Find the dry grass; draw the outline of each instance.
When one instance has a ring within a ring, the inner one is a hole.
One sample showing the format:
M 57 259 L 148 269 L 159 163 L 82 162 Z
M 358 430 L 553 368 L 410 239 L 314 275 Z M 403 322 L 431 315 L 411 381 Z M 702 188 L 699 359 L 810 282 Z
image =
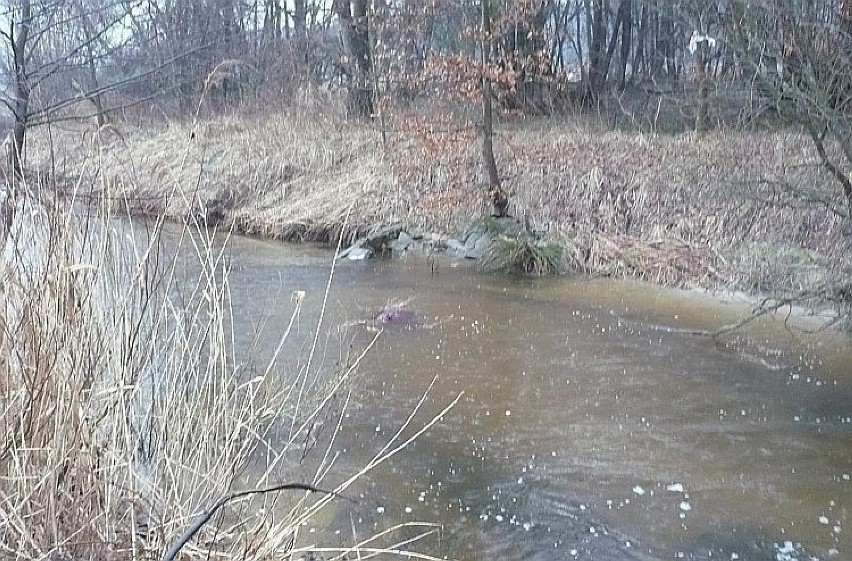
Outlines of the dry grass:
M 538 276 L 556 274 L 564 270 L 564 249 L 561 245 L 542 241 L 528 235 L 509 236 L 503 235 L 497 238 L 483 257 L 481 261 L 481 266 L 484 270 L 508 272 L 514 274 Z
M 350 226 L 353 236 L 386 217 L 391 210 L 384 198 L 392 182 L 390 173 L 383 169 L 382 156 L 370 131 L 343 131 L 334 123 L 304 120 L 297 115 L 278 114 L 260 119 L 225 117 L 198 125 L 175 124 L 157 132 L 141 131 L 128 134 L 129 143 L 118 139 L 86 146 L 89 166 L 85 171 L 88 179 L 106 179 L 104 192 L 95 193 L 98 198 L 115 201 L 116 209 L 129 208 L 133 214 L 163 214 L 181 220 L 190 217 L 234 221 L 239 232 L 280 239 L 332 240 L 330 229 L 342 226 L 350 205 L 355 204 L 358 209 Z
M 779 284 L 761 277 L 779 255 L 751 254 L 744 263 L 742 248 L 760 244 L 799 248 L 819 254 L 824 276 L 839 278 L 849 263 L 848 220 L 833 210 L 842 210 L 840 195 L 805 137 L 790 131 L 741 132 L 720 130 L 698 138 L 688 135 L 669 136 L 604 130 L 570 121 L 536 120 L 502 125 L 496 140 L 498 167 L 513 198 L 513 212 L 551 239 L 569 241 L 569 249 L 580 257 L 580 268 L 599 275 L 625 275 L 667 284 L 741 287 L 792 286 L 814 276 L 792 264 L 788 273 L 803 278 Z M 333 116 L 280 111 L 266 115 L 217 117 L 194 129 L 178 124 L 159 132 L 127 132 L 127 142 L 113 140 L 93 148 L 102 161 L 89 172 L 108 178 L 109 197 L 130 205 L 136 213 L 165 213 L 179 220 L 191 215 L 234 224 L 237 231 L 281 239 L 329 241 L 340 231 L 348 208 L 353 205 L 347 240 L 380 223 L 404 223 L 410 227 L 453 234 L 487 211 L 477 143 L 470 128 L 439 132 L 453 124 L 388 117 L 385 139 L 374 127 L 346 122 Z M 174 149 L 194 134 L 191 149 L 186 156 Z
M 66 151 L 53 160 L 43 142 L 31 154 L 57 174 L 75 178 L 63 186 L 71 197 L 64 204 L 32 194 L 19 199 L 12 230 L 5 236 L 0 267 L 0 431 L 0 555 L 17 559 L 145 559 L 155 557 L 181 532 L 200 508 L 232 489 L 274 484 L 313 425 L 358 365 L 357 356 L 343 372 L 319 372 L 309 357 L 285 377 L 278 366 L 282 357 L 250 374 L 236 362 L 229 322 L 227 267 L 204 229 L 187 228 L 181 236 L 184 251 L 193 247 L 201 275 L 178 304 L 170 294 L 176 263 L 160 252 L 159 220 L 147 231 L 134 231 L 110 219 L 110 211 L 150 214 L 203 225 L 208 220 L 231 223 L 239 231 L 286 239 L 330 240 L 339 231 L 350 237 L 383 221 L 442 231 L 458 230 L 485 209 L 475 143 L 463 134 L 434 150 L 413 133 L 390 134 L 385 145 L 371 128 L 281 113 L 252 118 L 222 117 L 208 122 L 82 137 L 58 134 L 52 139 Z M 697 140 L 687 137 L 651 137 L 529 124 L 500 132 L 498 159 L 518 215 L 566 247 L 571 266 L 594 274 L 628 276 L 670 284 L 739 285 L 790 290 L 835 279 L 847 286 L 850 254 L 845 222 L 825 206 L 803 199 L 831 195 L 832 188 L 801 136 L 783 133 L 719 133 Z M 298 539 L 299 526 L 329 504 L 332 496 L 263 496 L 232 506 L 183 551 L 188 559 L 216 556 L 260 561 L 305 552 Z M 372 461 L 333 490 L 341 491 L 410 442 L 414 415 Z M 394 549 L 393 529 L 348 549 L 319 548 L 342 556 Z M 92 222 L 68 210 L 77 196 L 94 196 L 104 216 Z M 334 463 L 328 442 L 309 481 L 320 486 Z M 263 470 L 249 470 L 263 456 Z
M 271 362 L 249 369 L 232 341 L 228 269 L 222 248 L 214 245 L 206 230 L 185 228 L 171 249 L 162 246 L 161 219 L 139 227 L 106 214 L 88 217 L 72 211 L 75 199 L 57 200 L 21 184 L 11 229 L 4 234 L 0 267 L 0 442 L 0 557 L 12 559 L 150 559 L 159 557 L 201 510 L 232 490 L 262 488 L 294 477 L 293 467 L 308 453 L 312 470 L 295 476 L 321 488 L 329 478 L 342 482 L 331 487 L 340 494 L 367 472 L 401 450 L 455 404 L 420 422 L 421 406 L 366 466 L 350 475 L 335 473 L 332 447 L 345 410 L 347 386 L 363 355 L 354 356 L 340 369 L 330 369 L 315 361 L 322 319 L 317 320 L 316 337 L 303 358 L 280 356 L 301 308 L 301 294 L 294 299 L 291 323 L 278 334 L 280 342 Z M 289 495 L 265 494 L 231 503 L 184 548 L 180 559 L 220 558 L 253 561 L 284 559 L 294 551 L 305 553 L 316 547 L 300 544 L 299 529 L 336 499 L 331 495 L 298 493 Z M 379 549 L 410 548 L 410 528 L 392 528 L 352 546 L 346 553 L 366 556 Z M 316 443 L 309 437 L 314 425 L 336 411 L 335 430 Z M 187 263 L 174 258 L 177 252 L 193 261 L 199 277 L 186 279 Z M 422 536 L 435 531 L 424 524 Z

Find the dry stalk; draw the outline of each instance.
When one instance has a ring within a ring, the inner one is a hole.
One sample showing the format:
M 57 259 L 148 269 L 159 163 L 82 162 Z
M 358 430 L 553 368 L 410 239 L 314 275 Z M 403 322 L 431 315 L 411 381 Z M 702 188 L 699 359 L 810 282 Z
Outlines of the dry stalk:
M 234 486 L 263 489 L 278 470 L 299 460 L 316 419 L 336 403 L 359 366 L 363 353 L 339 373 L 308 359 L 308 368 L 291 368 L 285 344 L 292 331 L 285 329 L 270 364 L 250 374 L 237 359 L 231 324 L 229 262 L 224 248 L 207 229 L 187 225 L 165 243 L 162 235 L 163 215 L 149 226 L 115 220 L 110 210 L 119 205 L 131 208 L 141 185 L 133 183 L 146 162 L 124 161 L 119 168 L 128 174 L 117 180 L 101 173 L 111 157 L 103 146 L 92 164 L 82 165 L 78 183 L 67 189 L 65 203 L 39 198 L 38 193 L 21 196 L 2 250 L 0 306 L 0 429 L 4 433 L 0 455 L 0 552 L 24 558 L 56 557 L 145 559 L 184 539 L 187 526 L 210 497 L 231 497 Z M 215 555 L 259 560 L 282 556 L 292 549 L 300 524 L 331 503 L 324 498 L 309 504 L 304 498 L 285 503 L 264 493 L 239 518 L 227 499 L 208 514 L 223 510 L 224 527 L 192 526 L 202 547 L 180 545 L 181 555 L 189 559 Z M 207 179 L 184 171 L 193 166 L 191 143 L 162 180 L 174 186 L 166 198 L 157 189 L 151 209 L 161 211 L 160 200 L 179 205 L 192 200 L 186 184 L 205 190 Z M 381 455 L 333 491 L 337 494 L 411 441 L 397 434 Z M 335 464 L 330 448 L 345 416 L 341 413 L 338 424 L 309 487 L 317 488 Z M 91 217 L 72 211 L 77 196 L 95 194 L 107 201 Z M 299 317 L 303 296 L 294 300 L 290 325 Z M 246 552 L 242 545 L 262 535 L 264 541 Z M 261 514 L 270 507 L 281 513 L 273 522 Z M 284 439 L 277 437 L 276 427 L 291 426 Z M 265 459 L 261 470 L 249 469 L 259 456 Z M 350 204 L 353 196 L 342 189 L 337 196 Z M 322 352 L 317 338 L 309 352 Z M 198 273 L 187 278 L 188 268 Z

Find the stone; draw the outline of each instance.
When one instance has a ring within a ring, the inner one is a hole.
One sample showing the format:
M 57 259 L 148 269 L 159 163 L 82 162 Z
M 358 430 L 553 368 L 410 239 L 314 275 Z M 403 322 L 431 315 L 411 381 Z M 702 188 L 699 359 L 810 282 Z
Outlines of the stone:
M 422 246 L 427 249 L 435 251 L 443 251 L 447 249 L 447 240 L 442 236 L 438 234 L 434 233 L 430 233 L 425 235 L 422 242 Z
M 402 253 L 410 248 L 410 242 L 404 241 L 399 239 L 391 241 L 388 245 L 388 248 L 395 253 Z
M 363 260 L 372 257 L 374 253 L 372 249 L 367 247 L 363 247 L 360 242 L 353 245 L 343 250 L 337 255 L 337 259 Z
M 346 256 L 347 259 L 352 260 L 365 260 L 371 258 L 374 254 L 373 248 L 365 247 L 359 245 L 355 247 L 351 248 Z
M 405 231 L 401 231 L 396 240 L 393 240 L 388 243 L 388 247 L 395 253 L 402 253 L 409 249 L 413 249 L 414 241 Z
M 403 326 L 416 326 L 419 322 L 415 313 L 401 306 L 387 306 L 380 311 L 374 318 L 375 323 L 382 325 Z
M 455 239 L 447 239 L 446 242 L 446 252 L 456 257 L 463 258 L 467 258 L 468 250 L 465 244 Z
M 402 231 L 402 225 L 393 225 L 389 226 L 384 226 L 376 228 L 367 235 L 361 243 L 364 246 L 371 248 L 374 252 L 379 253 L 388 248 L 391 241 L 397 239 Z
M 480 259 L 487 253 L 493 242 L 493 235 L 486 233 L 484 233 L 478 236 L 472 237 L 473 242 L 471 245 L 470 241 L 466 244 L 467 250 L 465 257 L 472 259 Z
M 488 233 L 487 229 L 481 226 L 474 226 L 465 232 L 465 233 L 461 239 L 462 239 L 467 247 L 473 248 L 476 240 L 484 234 Z

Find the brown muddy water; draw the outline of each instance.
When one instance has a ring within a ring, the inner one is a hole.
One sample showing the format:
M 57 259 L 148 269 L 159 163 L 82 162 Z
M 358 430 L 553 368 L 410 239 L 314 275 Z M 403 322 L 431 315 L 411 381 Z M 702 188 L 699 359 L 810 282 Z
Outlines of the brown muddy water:
M 428 327 L 385 329 L 363 364 L 333 451 L 340 455 L 326 481 L 332 485 L 371 459 L 399 428 L 435 378 L 421 411 L 405 432 L 410 435 L 461 393 L 457 406 L 403 452 L 364 476 L 348 493 L 356 502 L 339 501 L 334 512 L 306 528 L 299 541 L 328 546 L 350 543 L 398 523 L 421 521 L 441 525 L 438 534 L 409 549 L 460 560 L 639 559 L 727 559 L 733 560 L 852 559 L 852 344 L 847 336 L 791 334 L 780 322 L 766 323 L 724 346 L 702 337 L 651 328 L 646 324 L 711 329 L 739 318 L 746 308 L 697 293 L 663 290 L 633 283 L 573 278 L 530 280 L 479 274 L 466 265 L 441 260 L 435 267 L 419 255 L 407 259 L 338 264 L 321 330 L 324 350 L 317 359 L 332 366 L 350 348 L 362 348 L 375 334 L 364 326 L 339 327 L 371 316 L 390 300 L 412 299 L 409 306 Z M 292 291 L 307 291 L 292 352 L 304 352 L 311 341 L 329 272 L 329 252 L 236 238 L 231 247 L 231 284 L 238 349 L 254 341 L 261 361 L 290 317 Z

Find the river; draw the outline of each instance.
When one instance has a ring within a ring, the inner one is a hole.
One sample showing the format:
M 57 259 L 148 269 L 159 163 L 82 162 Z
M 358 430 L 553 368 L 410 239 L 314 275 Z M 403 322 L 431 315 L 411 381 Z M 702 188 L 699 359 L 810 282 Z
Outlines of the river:
M 300 541 L 329 545 L 348 543 L 396 524 L 415 520 L 440 524 L 440 532 L 411 549 L 465 561 L 548 559 L 729 559 L 733 560 L 852 559 L 852 526 L 852 352 L 849 338 L 839 334 L 794 335 L 779 321 L 761 323 L 723 346 L 705 337 L 653 328 L 649 324 L 710 330 L 741 317 L 743 304 L 727 304 L 700 293 L 666 290 L 629 282 L 582 278 L 519 279 L 478 273 L 467 264 L 412 256 L 405 259 L 338 264 L 320 332 L 328 350 L 316 359 L 333 364 L 349 349 L 364 347 L 375 334 L 356 320 L 369 318 L 391 300 L 409 300 L 421 326 L 385 329 L 361 366 L 341 432 L 333 446 L 340 457 L 328 479 L 335 483 L 371 459 L 406 419 L 435 379 L 412 427 L 422 425 L 460 394 L 459 403 L 407 449 L 363 477 L 349 493 L 356 502 L 338 501 L 336 510 L 300 535 Z M 290 316 L 292 291 L 305 291 L 305 306 L 290 353 L 302 353 L 311 342 L 329 274 L 329 252 L 238 238 L 231 242 L 231 292 L 238 349 L 254 342 L 258 361 L 270 352 Z

